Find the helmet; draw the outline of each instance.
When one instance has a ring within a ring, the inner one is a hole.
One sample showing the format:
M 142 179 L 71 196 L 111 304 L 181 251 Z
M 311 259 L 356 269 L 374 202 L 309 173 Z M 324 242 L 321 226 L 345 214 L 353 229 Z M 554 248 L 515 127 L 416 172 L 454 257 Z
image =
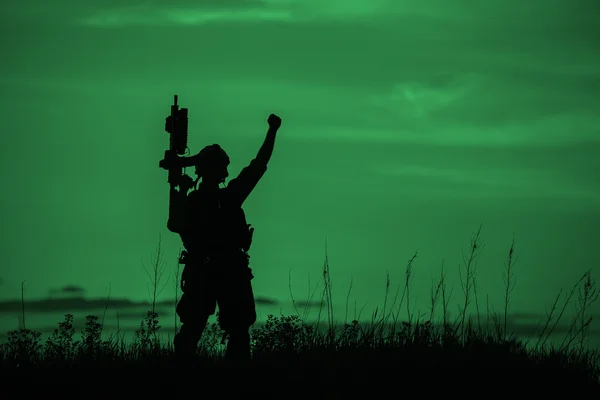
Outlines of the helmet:
M 192 157 L 194 160 L 194 164 L 196 167 L 198 176 L 202 176 L 207 170 L 217 170 L 225 168 L 230 164 L 230 160 L 226 152 L 217 144 L 213 144 L 205 147 L 196 155 Z

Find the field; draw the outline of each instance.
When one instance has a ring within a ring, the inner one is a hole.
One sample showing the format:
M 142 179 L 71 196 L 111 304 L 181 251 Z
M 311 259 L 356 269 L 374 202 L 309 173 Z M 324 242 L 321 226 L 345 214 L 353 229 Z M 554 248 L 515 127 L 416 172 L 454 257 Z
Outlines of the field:
M 251 329 L 253 360 L 233 365 L 222 360 L 222 351 L 226 338 L 216 323 L 210 324 L 204 332 L 194 364 L 184 366 L 203 372 L 196 375 L 210 383 L 234 378 L 236 382 L 261 382 L 266 387 L 259 390 L 255 383 L 236 385 L 236 390 L 260 391 L 264 393 L 276 387 L 263 382 L 276 382 L 294 390 L 286 397 L 303 392 L 351 394 L 358 386 L 367 386 L 371 394 L 393 390 L 429 390 L 424 385 L 437 385 L 429 389 L 468 390 L 510 389 L 515 393 L 532 389 L 538 393 L 564 390 L 571 394 L 596 391 L 600 388 L 599 352 L 586 345 L 591 323 L 590 308 L 598 296 L 590 271 L 585 273 L 567 294 L 559 293 L 537 338 L 526 342 L 515 338 L 507 329 L 506 316 L 514 283 L 514 243 L 506 258 L 504 313 L 494 313 L 489 310 L 480 318 L 474 262 L 479 250 L 479 231 L 470 241 L 470 254 L 466 257 L 462 279 L 464 298 L 460 300 L 465 312 L 452 320 L 447 319 L 449 298 L 443 268 L 431 291 L 431 306 L 427 318 L 416 318 L 410 311 L 412 258 L 406 266 L 404 287 L 388 305 L 389 279 L 385 289 L 385 300 L 381 311 L 375 311 L 369 324 L 361 324 L 356 320 L 339 325 L 334 321 L 331 303 L 331 280 L 327 258 L 323 268 L 324 283 L 318 320 L 310 323 L 300 315 L 282 316 L 270 315 L 265 323 Z M 43 344 L 39 333 L 24 328 L 8 332 L 8 342 L 1 345 L 0 364 L 4 376 L 31 374 L 42 370 L 50 372 L 67 369 L 74 372 L 91 368 L 127 368 L 130 375 L 133 370 L 161 369 L 165 374 L 181 374 L 181 366 L 175 362 L 171 341 L 162 341 L 158 334 L 161 328 L 157 313 L 151 310 L 140 324 L 133 342 L 126 344 L 119 334 L 102 339 L 102 324 L 97 316 L 88 316 L 80 338 L 76 339 L 72 315 L 68 314 Z M 560 346 L 547 344 L 553 329 L 562 320 L 566 305 L 576 301 L 577 313 L 569 323 L 571 328 Z M 466 309 L 472 301 L 476 305 L 477 317 L 466 317 Z

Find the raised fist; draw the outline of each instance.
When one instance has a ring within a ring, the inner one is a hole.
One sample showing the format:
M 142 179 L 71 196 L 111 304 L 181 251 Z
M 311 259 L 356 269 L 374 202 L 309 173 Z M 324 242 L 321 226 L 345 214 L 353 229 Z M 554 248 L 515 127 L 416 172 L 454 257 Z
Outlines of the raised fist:
M 267 121 L 270 127 L 276 129 L 278 129 L 281 125 L 281 118 L 274 114 L 270 114 Z

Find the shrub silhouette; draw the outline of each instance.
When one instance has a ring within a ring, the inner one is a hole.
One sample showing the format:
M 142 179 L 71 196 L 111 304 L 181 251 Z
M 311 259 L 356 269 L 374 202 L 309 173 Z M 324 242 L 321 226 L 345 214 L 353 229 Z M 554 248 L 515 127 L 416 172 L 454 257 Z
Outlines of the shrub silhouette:
M 328 384 L 337 387 L 350 379 L 378 379 L 368 373 L 371 368 L 381 368 L 396 379 L 410 380 L 423 375 L 422 368 L 428 368 L 428 379 L 442 379 L 468 373 L 482 382 L 523 387 L 574 388 L 578 390 L 597 390 L 600 385 L 599 352 L 586 348 L 591 320 L 590 309 L 598 297 L 590 271 L 586 272 L 566 295 L 561 292 L 556 298 L 538 335 L 537 342 L 526 342 L 508 334 L 506 318 L 489 311 L 486 318 L 491 320 L 491 325 L 481 321 L 478 310 L 474 321 L 461 314 L 452 321 L 447 312 L 449 297 L 446 293 L 443 268 L 438 281 L 434 283 L 431 293 L 431 308 L 428 319 L 423 320 L 410 314 L 407 307 L 407 320 L 399 321 L 399 312 L 409 301 L 413 256 L 407 266 L 405 285 L 399 303 L 395 297 L 391 308 L 387 304 L 389 277 L 386 287 L 386 296 L 381 314 L 376 308 L 370 324 L 359 322 L 360 316 L 338 327 L 331 316 L 331 285 L 328 267 L 324 268 L 324 288 L 320 311 L 327 308 L 327 320 L 308 322 L 299 315 L 277 316 L 269 314 L 263 325 L 256 325 L 251 331 L 252 357 L 251 368 L 241 374 L 260 376 L 261 367 L 277 365 L 276 373 L 280 379 L 316 379 L 321 383 L 326 375 Z M 161 327 L 158 314 L 151 309 L 136 331 L 133 343 L 127 345 L 116 334 L 102 341 L 102 325 L 96 316 L 88 315 L 79 341 L 75 341 L 74 316 L 68 313 L 44 344 L 40 343 L 41 333 L 24 328 L 8 331 L 8 341 L 0 346 L 0 366 L 5 369 L 33 366 L 66 365 L 123 366 L 144 368 L 150 366 L 174 366 L 172 343 L 162 343 L 159 335 Z M 224 345 L 227 338 L 216 322 L 208 324 L 199 343 L 197 357 L 198 365 L 215 372 L 228 367 L 222 360 Z M 561 346 L 548 345 L 547 341 L 560 320 L 574 293 L 578 293 L 577 311 Z M 465 263 L 470 270 L 465 276 L 472 281 L 467 285 L 463 279 L 465 297 L 477 298 L 473 258 L 480 247 L 476 234 L 470 245 L 472 252 Z M 508 256 L 505 286 L 511 287 L 514 244 L 512 244 Z M 348 373 L 338 380 L 335 373 L 341 366 Z M 435 323 L 434 317 L 440 301 L 442 314 Z M 505 315 L 511 289 L 506 289 Z M 471 301 L 461 302 L 462 308 Z M 562 297 L 564 305 L 558 305 Z

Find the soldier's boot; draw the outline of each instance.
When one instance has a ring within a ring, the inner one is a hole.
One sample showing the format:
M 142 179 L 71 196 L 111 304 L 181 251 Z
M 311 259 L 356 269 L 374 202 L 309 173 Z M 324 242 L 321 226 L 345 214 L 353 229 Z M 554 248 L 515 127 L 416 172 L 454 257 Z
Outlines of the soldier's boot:
M 188 324 L 183 324 L 179 332 L 175 336 L 173 344 L 174 344 L 175 359 L 177 367 L 189 367 L 193 366 L 196 360 L 197 350 L 197 346 L 203 332 L 204 326 L 191 326 Z
M 248 363 L 251 359 L 250 336 L 247 328 L 229 332 L 229 337 L 225 357 L 229 364 L 243 364 Z

